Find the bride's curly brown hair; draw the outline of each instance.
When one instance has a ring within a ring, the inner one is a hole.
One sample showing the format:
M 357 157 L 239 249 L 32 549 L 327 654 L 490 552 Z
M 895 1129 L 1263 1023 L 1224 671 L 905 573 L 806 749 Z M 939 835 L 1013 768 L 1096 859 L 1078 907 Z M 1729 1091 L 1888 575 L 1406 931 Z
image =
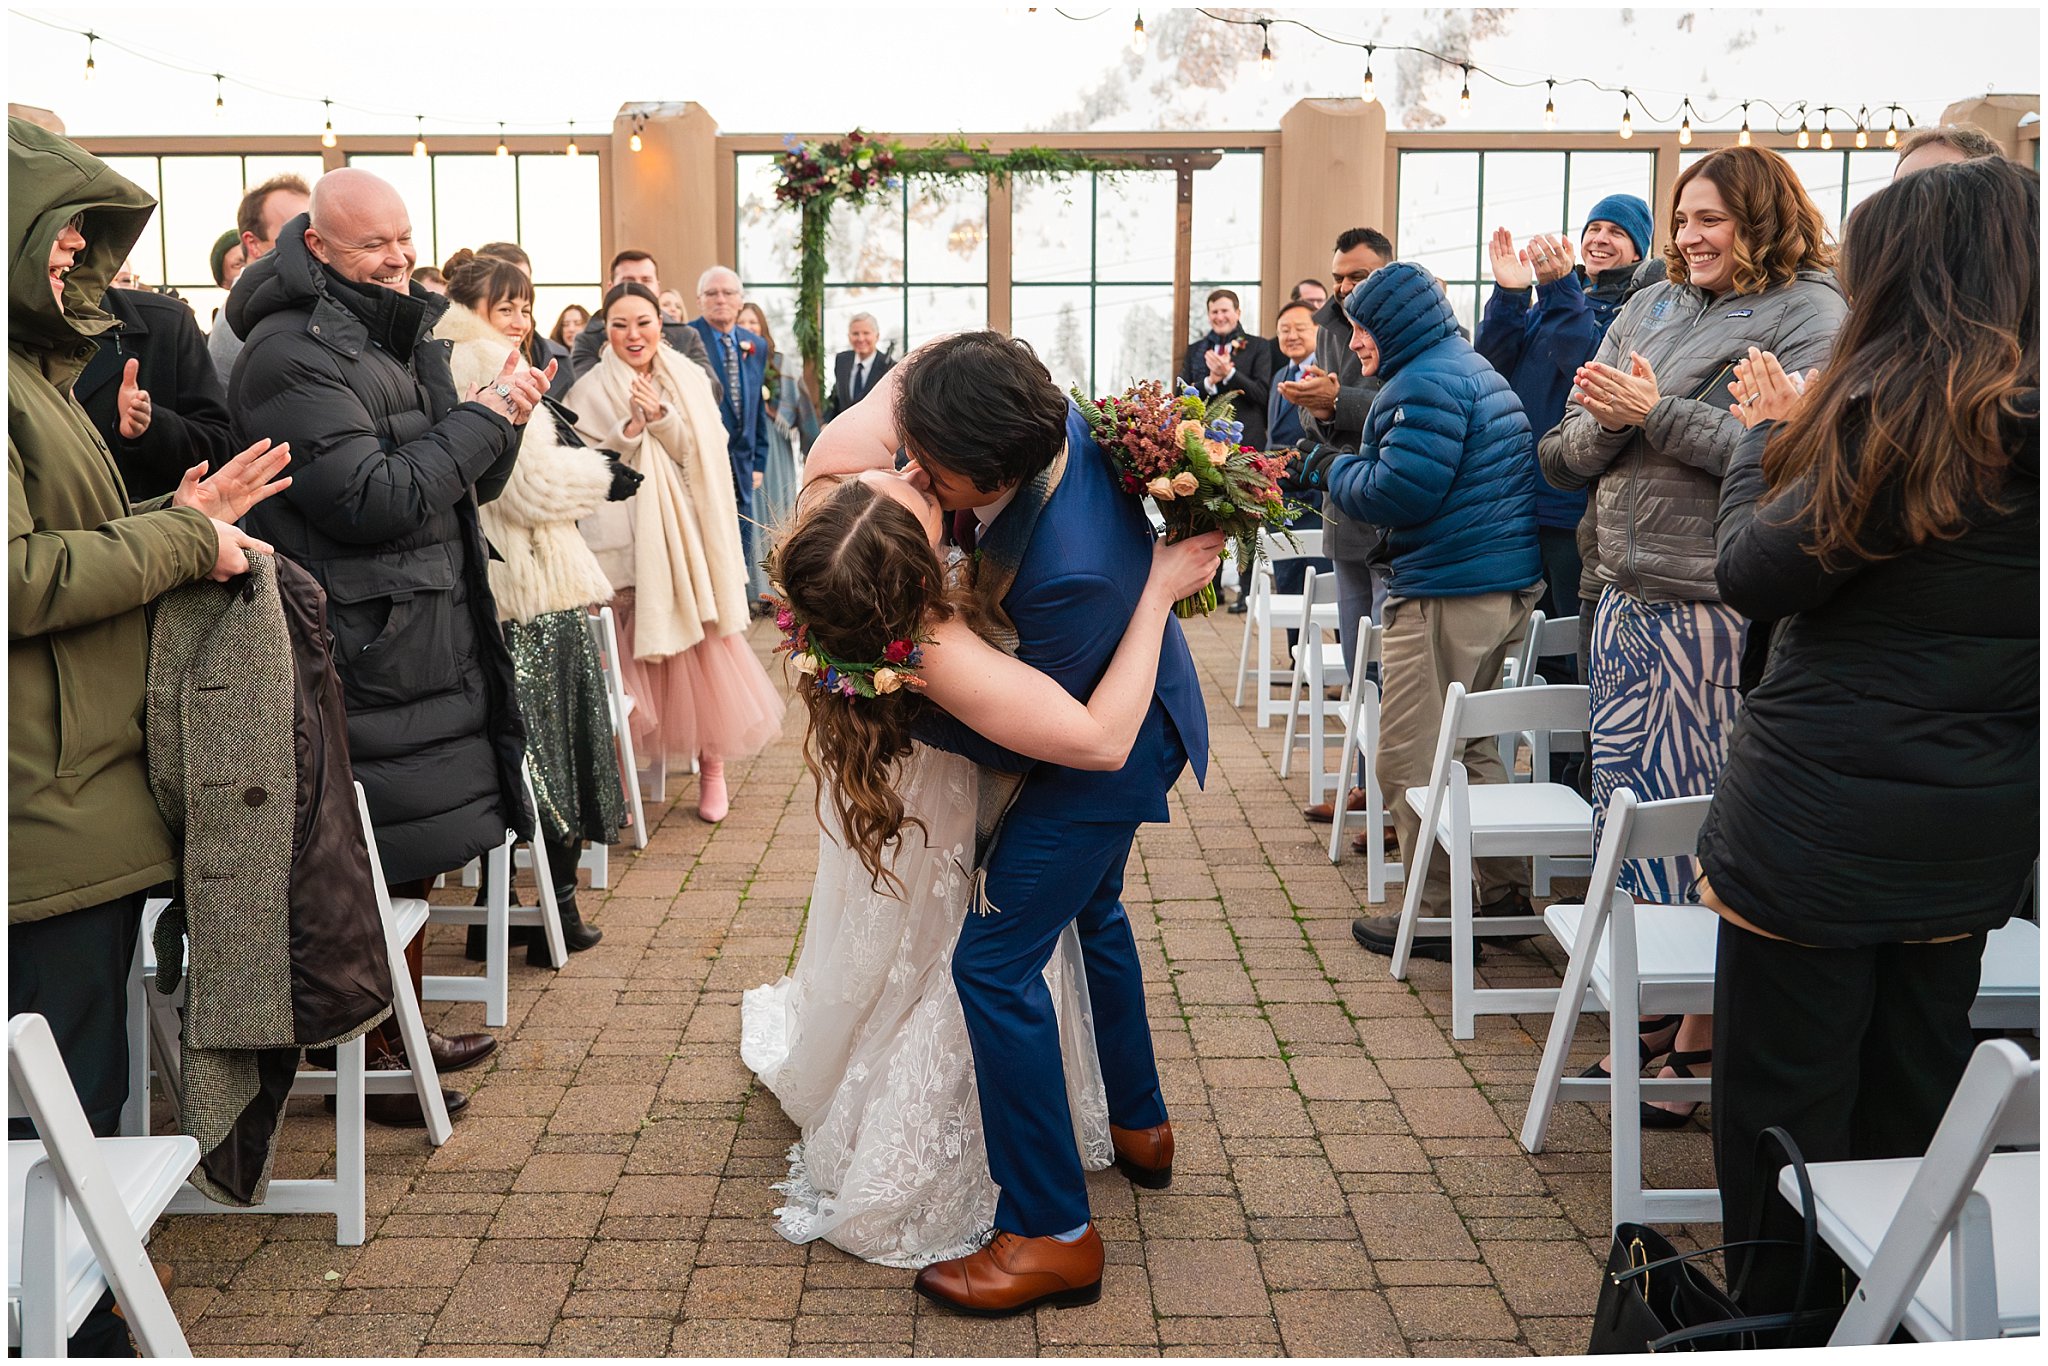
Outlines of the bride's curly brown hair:
M 772 554 L 771 575 L 783 588 L 787 606 L 826 652 L 845 660 L 880 661 L 889 642 L 925 636 L 934 623 L 952 618 L 943 567 L 918 518 L 907 507 L 855 478 L 804 498 Z M 912 750 L 912 726 L 927 702 L 910 687 L 876 697 L 849 697 L 818 687 L 810 675 L 796 675 L 797 691 L 809 714 L 803 754 L 823 798 L 829 791 L 845 837 L 878 888 L 885 883 L 898 895 L 903 889 L 884 859 L 906 825 L 924 826 L 908 814 L 894 783 L 896 766 Z

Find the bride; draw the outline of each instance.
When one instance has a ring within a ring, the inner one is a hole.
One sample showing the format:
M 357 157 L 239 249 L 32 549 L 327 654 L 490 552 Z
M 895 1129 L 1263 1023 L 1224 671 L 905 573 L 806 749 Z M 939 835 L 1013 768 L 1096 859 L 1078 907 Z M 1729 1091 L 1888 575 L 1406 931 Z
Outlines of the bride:
M 1076 769 L 1118 770 L 1130 752 L 1153 692 L 1162 634 L 1173 603 L 1209 582 L 1224 542 L 1219 534 L 1156 547 L 1142 601 L 1108 670 L 1085 703 L 977 635 L 958 553 L 943 559 L 943 513 L 918 485 L 892 472 L 870 470 L 836 483 L 812 481 L 775 555 L 774 577 L 787 595 L 781 623 L 809 717 L 805 757 L 820 786 L 821 849 L 802 952 L 792 975 L 744 994 L 741 1056 L 800 1128 L 777 1230 L 794 1242 L 820 1238 L 869 1261 L 910 1268 L 972 1252 L 986 1239 L 998 1200 L 984 1148 L 970 1045 L 950 970 L 953 948 L 968 909 L 980 771 L 970 761 L 912 740 L 919 715 L 934 706 L 1015 754 Z M 1078 942 L 1070 925 L 1045 973 L 1057 1013 L 1077 1149 L 1090 1170 L 1110 1165 L 1109 1124 Z

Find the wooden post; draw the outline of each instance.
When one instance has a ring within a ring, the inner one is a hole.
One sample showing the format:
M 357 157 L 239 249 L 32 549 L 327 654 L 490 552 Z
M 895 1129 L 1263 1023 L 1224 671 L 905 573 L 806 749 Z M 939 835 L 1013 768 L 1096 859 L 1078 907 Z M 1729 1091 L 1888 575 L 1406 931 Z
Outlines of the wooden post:
M 1177 186 L 1173 306 L 1169 324 L 1171 334 L 1167 355 L 1178 355 L 1186 342 L 1185 333 L 1191 305 L 1193 188 L 1194 167 L 1188 158 L 1177 158 L 1175 167 Z

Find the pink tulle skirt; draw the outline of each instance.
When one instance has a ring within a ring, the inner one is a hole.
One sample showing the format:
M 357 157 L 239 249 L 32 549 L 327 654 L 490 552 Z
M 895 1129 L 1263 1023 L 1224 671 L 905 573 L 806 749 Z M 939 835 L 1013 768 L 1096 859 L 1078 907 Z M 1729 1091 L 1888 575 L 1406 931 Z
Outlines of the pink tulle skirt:
M 622 683 L 635 702 L 630 722 L 637 758 L 644 764 L 665 756 L 672 765 L 686 765 L 695 755 L 717 760 L 743 758 L 759 752 L 779 734 L 788 702 L 752 652 L 744 633 L 706 638 L 691 649 L 656 662 L 634 658 L 635 593 L 623 588 L 611 599 L 620 643 Z

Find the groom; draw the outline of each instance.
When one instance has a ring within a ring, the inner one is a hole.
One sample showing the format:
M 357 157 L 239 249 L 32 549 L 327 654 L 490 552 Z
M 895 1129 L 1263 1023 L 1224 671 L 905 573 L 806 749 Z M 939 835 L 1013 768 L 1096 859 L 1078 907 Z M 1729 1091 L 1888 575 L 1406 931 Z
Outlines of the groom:
M 1155 694 L 1128 762 L 1117 772 L 1086 772 L 1040 763 L 1026 771 L 985 863 L 985 902 L 967 917 L 952 963 L 973 1049 L 990 1170 L 1000 1189 L 993 1242 L 971 1255 L 924 1268 L 915 1286 L 927 1298 L 980 1315 L 1010 1315 L 1042 1303 L 1089 1304 L 1100 1295 L 1104 1248 L 1090 1220 L 1051 997 L 1042 975 L 1064 928 L 1078 924 L 1118 1167 L 1135 1183 L 1158 1189 L 1171 1180 L 1172 1140 L 1152 1050 L 1139 959 L 1119 895 L 1137 826 L 1170 819 L 1166 794 L 1191 759 L 1199 781 L 1205 777 L 1209 730 L 1199 682 L 1179 624 L 1167 622 Z M 1084 700 L 1110 663 L 1147 580 L 1153 532 L 1138 502 L 1121 490 L 1085 423 L 1025 344 L 987 330 L 953 336 L 921 348 L 890 374 L 896 394 L 862 406 L 891 419 L 913 464 L 907 473 L 953 514 L 957 537 L 976 557 L 976 593 L 1015 629 L 1015 654 Z M 1015 769 L 1024 762 L 943 717 L 933 741 L 993 767 Z

